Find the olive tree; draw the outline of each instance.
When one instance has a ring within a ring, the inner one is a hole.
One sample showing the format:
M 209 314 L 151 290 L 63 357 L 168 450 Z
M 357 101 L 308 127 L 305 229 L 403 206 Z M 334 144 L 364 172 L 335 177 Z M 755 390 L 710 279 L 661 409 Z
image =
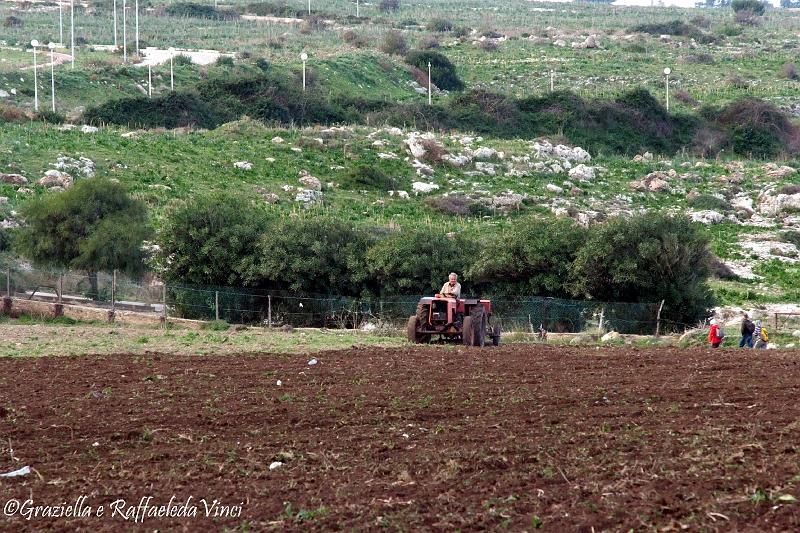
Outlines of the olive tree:
M 150 235 L 146 209 L 143 203 L 131 197 L 121 184 L 100 178 L 81 180 L 63 193 L 42 196 L 24 205 L 21 212 L 25 225 L 14 240 L 16 251 L 39 266 L 85 271 L 89 277 L 91 288 L 90 298 L 98 298 L 97 273 L 103 271 L 121 270 L 133 276 L 143 271 L 145 255 L 142 242 Z

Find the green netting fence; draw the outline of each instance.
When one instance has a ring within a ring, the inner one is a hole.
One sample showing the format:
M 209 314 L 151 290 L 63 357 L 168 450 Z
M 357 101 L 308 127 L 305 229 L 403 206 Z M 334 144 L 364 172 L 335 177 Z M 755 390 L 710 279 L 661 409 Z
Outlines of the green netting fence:
M 420 295 L 357 298 L 325 295 L 301 296 L 286 292 L 216 286 L 197 286 L 178 284 L 165 284 L 155 279 L 133 280 L 121 275 L 101 273 L 92 276 L 82 273 L 39 269 L 19 265 L 0 267 L 0 292 L 19 298 L 156 314 L 174 318 L 209 320 L 219 319 L 235 324 L 253 324 L 275 326 L 347 328 L 359 328 L 368 325 L 402 327 L 415 311 Z M 655 334 L 658 322 L 659 303 L 619 303 L 561 299 L 533 296 L 519 299 L 493 299 L 493 321 L 499 322 L 503 330 L 537 332 L 541 328 L 550 332 L 578 332 L 598 329 L 615 330 L 621 333 Z M 661 323 L 661 331 L 677 329 Z

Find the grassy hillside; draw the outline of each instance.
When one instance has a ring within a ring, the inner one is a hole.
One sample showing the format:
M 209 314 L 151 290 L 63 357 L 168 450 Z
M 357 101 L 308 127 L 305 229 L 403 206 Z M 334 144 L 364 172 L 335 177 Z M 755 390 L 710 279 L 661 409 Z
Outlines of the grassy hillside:
M 671 112 L 677 117 L 718 118 L 712 110 L 747 96 L 765 99 L 792 116 L 800 111 L 800 82 L 796 65 L 800 13 L 771 9 L 753 25 L 735 23 L 732 10 L 688 10 L 665 8 L 625 8 L 601 5 L 439 0 L 425 3 L 402 1 L 398 12 L 379 12 L 376 3 L 360 4 L 360 18 L 355 17 L 354 1 L 312 2 L 313 17 L 305 15 L 306 2 L 290 2 L 285 6 L 239 1 L 220 4 L 220 10 L 237 13 L 222 20 L 168 15 L 171 2 L 141 2 L 140 46 L 216 49 L 233 55 L 233 61 L 202 66 L 176 61 L 175 80 L 178 91 L 191 91 L 211 80 L 264 71 L 300 88 L 300 52 L 307 51 L 309 92 L 322 98 L 349 98 L 354 102 L 381 101 L 390 104 L 420 104 L 398 132 L 364 114 L 361 126 L 290 128 L 243 119 L 210 131 L 134 131 L 110 126 L 92 134 L 38 123 L 0 124 L 0 173 L 21 173 L 32 183 L 27 188 L 0 183 L 0 213 L 8 226 L 17 223 L 13 211 L 29 197 L 53 193 L 34 183 L 62 157 L 92 159 L 96 174 L 118 179 L 148 203 L 157 226 L 171 206 L 211 190 L 236 191 L 262 208 L 309 217 L 324 211 L 351 222 L 390 228 L 425 224 L 502 235 L 507 220 L 527 214 L 570 217 L 582 225 L 638 211 L 670 210 L 688 213 L 707 225 L 715 252 L 734 272 L 722 268 L 714 289 L 726 302 L 797 300 L 799 219 L 796 205 L 777 198 L 793 194 L 799 160 L 747 160 L 731 156 L 729 147 L 704 161 L 674 150 L 636 161 L 612 153 L 636 153 L 637 131 L 628 131 L 615 150 L 594 150 L 600 135 L 619 126 L 619 115 L 607 114 L 595 126 L 549 129 L 547 137 L 555 146 L 571 135 L 592 152 L 593 160 L 583 162 L 596 176 L 585 180 L 570 175 L 563 156 L 539 154 L 534 144 L 538 133 L 514 134 L 513 126 L 500 139 L 469 133 L 485 124 L 464 119 L 458 93 L 434 91 L 435 109 L 426 109 L 425 73 L 405 66 L 402 54 L 389 55 L 380 48 L 389 31 L 401 36 L 409 48 L 432 48 L 449 57 L 468 90 L 483 89 L 523 100 L 549 95 L 552 70 L 554 87 L 588 99 L 606 98 L 612 110 L 619 95 L 640 86 L 664 102 L 663 67 L 670 67 Z M 77 123 L 86 108 L 147 93 L 147 69 L 123 63 L 120 51 L 93 50 L 91 46 L 113 42 L 109 1 L 76 10 L 78 53 L 74 71 L 68 63 L 55 68 L 58 111 Z M 0 52 L 0 104 L 5 118 L 17 118 L 34 107 L 29 39 L 59 40 L 55 7 L 0 4 L 0 18 L 16 17 L 22 24 L 4 26 Z M 425 138 L 412 130 L 439 109 L 453 109 L 464 131 L 440 131 Z M 301 172 L 318 178 L 322 185 L 321 202 L 297 201 Z M 170 95 L 169 65 L 153 68 L 153 95 Z M 42 109 L 50 108 L 50 68 L 42 68 L 38 81 Z M 414 155 L 406 141 L 413 138 L 438 145 L 421 157 Z M 375 169 L 389 186 L 358 186 L 371 179 L 361 167 Z M 252 13 L 299 17 L 295 20 L 246 18 Z M 133 18 L 129 17 L 129 53 L 133 56 Z M 414 193 L 414 182 L 422 183 L 430 191 Z M 500 99 L 493 116 L 504 118 Z M 237 161 L 251 164 L 249 171 L 235 167 Z M 714 139 L 699 139 L 713 147 Z

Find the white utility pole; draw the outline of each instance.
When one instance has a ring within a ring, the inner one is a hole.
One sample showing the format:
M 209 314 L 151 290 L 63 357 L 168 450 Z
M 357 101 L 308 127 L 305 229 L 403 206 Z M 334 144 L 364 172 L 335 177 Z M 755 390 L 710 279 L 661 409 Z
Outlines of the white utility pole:
M 431 64 L 432 63 L 428 62 L 428 106 L 432 105 L 432 89 L 431 68 Z
M 174 91 L 174 74 L 173 59 L 175 50 L 172 46 L 168 49 L 170 56 L 170 82 L 171 90 Z
M 123 61 L 127 63 L 127 38 L 126 17 L 126 11 L 127 7 L 126 4 L 126 0 L 123 0 L 123 8 L 122 6 L 123 12 Z
M 300 57 L 302 61 L 303 67 L 302 79 L 303 83 L 303 91 L 307 90 L 306 89 L 306 62 L 308 58 L 308 57 L 307 53 L 303 52 Z
M 148 65 L 148 95 L 151 99 L 152 97 L 152 67 L 149 63 Z
M 70 19 L 71 25 L 71 68 L 74 69 L 75 65 L 75 48 L 74 25 L 74 0 L 71 0 L 71 14 L 70 12 L 71 21 Z
M 59 44 L 63 45 L 64 40 L 63 39 L 63 9 L 61 1 L 62 0 L 58 0 L 59 14 Z
M 31 45 L 33 49 L 34 77 L 34 95 L 35 99 L 34 104 L 34 108 L 37 113 L 39 108 L 38 91 L 37 66 L 36 49 L 40 43 L 36 40 L 32 40 Z
M 139 53 L 139 13 L 138 0 L 135 0 L 135 42 L 136 54 L 138 57 Z
M 668 67 L 664 69 L 665 81 L 666 104 L 666 110 L 669 111 L 670 104 L 669 101 L 669 76 L 672 70 Z
M 118 25 L 117 18 L 117 0 L 113 0 L 113 29 L 114 47 L 115 51 L 118 47 L 118 34 L 117 29 Z
M 54 69 L 55 62 L 54 55 L 55 43 L 51 42 L 48 45 L 50 50 L 51 70 L 51 86 L 52 106 L 52 110 L 55 114 L 56 111 L 55 96 Z

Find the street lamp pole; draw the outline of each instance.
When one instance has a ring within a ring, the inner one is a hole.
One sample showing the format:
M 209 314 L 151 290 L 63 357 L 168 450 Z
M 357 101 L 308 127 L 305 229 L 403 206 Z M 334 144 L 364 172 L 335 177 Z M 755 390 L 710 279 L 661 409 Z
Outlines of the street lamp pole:
M 123 14 L 123 61 L 127 63 L 127 38 L 126 17 L 126 12 L 127 8 L 126 4 L 126 0 L 123 0 L 123 8 L 122 6 Z
M 139 4 L 138 0 L 135 0 L 135 40 L 136 54 L 138 57 L 140 48 L 139 45 Z
M 308 57 L 307 53 L 303 52 L 300 57 L 302 61 L 303 67 L 302 77 L 303 85 L 303 91 L 307 90 L 306 89 L 306 62 L 308 58 Z
M 175 50 L 173 46 L 168 49 L 170 56 L 170 82 L 171 90 L 174 91 L 174 74 L 173 59 Z
M 665 81 L 666 110 L 669 111 L 670 106 L 669 99 L 669 76 L 672 70 L 668 67 L 664 69 Z
M 74 69 L 75 65 L 75 48 L 74 25 L 74 0 L 71 0 L 71 11 L 70 15 L 71 21 L 70 19 L 71 25 L 71 68 Z
M 117 15 L 117 0 L 113 0 L 113 29 L 114 47 L 115 52 L 118 46 L 118 34 L 117 30 L 118 26 Z
M 59 43 L 63 45 L 63 9 L 61 1 L 60 0 L 58 1 L 59 13 Z
M 52 106 L 52 110 L 54 113 L 56 112 L 55 97 L 54 68 L 54 62 L 55 64 L 54 55 L 55 43 L 49 42 L 48 46 L 50 50 L 51 70 L 51 88 Z
M 37 65 L 36 49 L 40 43 L 36 40 L 32 40 L 31 45 L 33 49 L 34 73 L 34 97 L 35 99 L 34 104 L 34 108 L 37 113 L 39 108 L 38 91 Z
M 428 62 L 428 106 L 432 105 L 432 89 L 431 70 L 431 64 L 432 63 Z

